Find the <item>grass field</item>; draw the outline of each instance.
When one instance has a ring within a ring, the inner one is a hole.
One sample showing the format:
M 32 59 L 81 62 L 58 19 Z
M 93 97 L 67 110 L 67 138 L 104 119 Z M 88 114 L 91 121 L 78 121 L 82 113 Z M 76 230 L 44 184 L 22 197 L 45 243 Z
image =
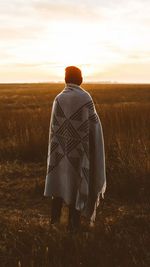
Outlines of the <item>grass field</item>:
M 0 211 L 0 267 L 6 266 L 33 267 L 76 267 L 81 266 L 92 267 L 125 267 L 129 266 L 150 267 L 150 261 L 150 160 L 150 85 L 128 84 L 83 84 L 82 87 L 88 91 L 92 96 L 103 127 L 106 157 L 107 183 L 107 189 L 104 202 L 98 209 L 96 224 L 89 234 L 83 231 L 75 236 L 70 236 L 65 232 L 64 225 L 60 226 L 59 232 L 54 232 L 49 225 L 50 200 L 43 196 L 45 180 L 49 124 L 53 99 L 64 87 L 64 84 L 0 84 Z

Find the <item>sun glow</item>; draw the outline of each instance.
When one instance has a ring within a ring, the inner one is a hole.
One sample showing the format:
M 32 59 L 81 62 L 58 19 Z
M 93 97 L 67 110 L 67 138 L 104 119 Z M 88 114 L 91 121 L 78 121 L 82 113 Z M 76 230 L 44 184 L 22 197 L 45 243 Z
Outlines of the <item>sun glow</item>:
M 49 60 L 53 62 L 57 62 L 56 71 L 58 76 L 64 74 L 64 67 L 71 65 L 75 65 L 79 67 L 83 70 L 85 76 L 88 76 L 89 72 L 91 75 L 94 70 L 93 65 L 95 60 L 94 56 L 95 52 L 91 40 L 92 40 L 88 30 L 86 25 L 80 25 L 80 23 L 71 23 L 63 21 L 61 25 L 56 22 L 53 26 L 54 32 L 51 26 L 46 35 L 51 37 L 49 39 L 47 36 L 47 41 L 44 47 L 42 55 L 45 58 L 49 58 Z
M 64 81 L 64 70 L 66 66 L 75 65 L 81 68 L 85 81 L 105 81 L 103 80 L 116 81 L 133 82 L 149 81 L 150 55 L 149 19 L 150 5 L 146 0 L 130 1 L 122 2 L 118 5 L 117 1 L 99 1 L 93 0 L 86 4 L 84 2 L 75 4 L 73 0 L 55 1 L 36 1 L 30 0 L 22 1 L 21 6 L 19 0 L 14 0 L 10 1 L 6 0 L 4 5 L 1 6 L 0 12 L 1 22 L 0 33 L 1 37 L 0 48 L 0 82 L 31 81 Z

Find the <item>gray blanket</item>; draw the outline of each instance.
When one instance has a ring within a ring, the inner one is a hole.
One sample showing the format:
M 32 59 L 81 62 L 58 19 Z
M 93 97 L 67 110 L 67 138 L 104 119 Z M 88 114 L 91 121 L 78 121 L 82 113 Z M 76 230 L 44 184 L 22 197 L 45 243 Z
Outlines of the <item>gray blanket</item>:
M 47 161 L 47 170 L 45 184 L 44 196 L 58 196 L 62 197 L 65 203 L 68 204 L 75 203 L 76 209 L 80 210 L 82 215 L 87 217 L 91 220 L 95 220 L 96 214 L 96 209 L 99 205 L 100 197 L 101 195 L 103 199 L 106 188 L 105 154 L 103 134 L 101 122 L 96 110 L 93 100 L 90 94 L 80 86 L 71 83 L 67 83 L 64 89 L 55 97 L 53 102 L 50 121 L 49 134 L 48 154 Z

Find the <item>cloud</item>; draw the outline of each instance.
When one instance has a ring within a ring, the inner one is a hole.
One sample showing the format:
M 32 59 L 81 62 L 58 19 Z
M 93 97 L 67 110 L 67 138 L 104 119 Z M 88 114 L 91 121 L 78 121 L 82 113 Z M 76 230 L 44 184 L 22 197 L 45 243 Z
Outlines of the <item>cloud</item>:
M 95 68 L 95 74 L 90 78 L 98 79 L 98 75 L 102 73 L 106 77 L 125 77 L 130 76 L 130 71 L 134 77 L 138 77 L 135 71 L 136 70 L 138 74 L 142 73 L 143 77 L 146 77 L 142 69 L 149 66 L 150 58 L 150 38 L 149 32 L 150 20 L 149 16 L 150 10 L 150 2 L 147 0 L 125 0 L 107 0 L 81 0 L 54 0 L 6 0 L 0 2 L 0 27 L 1 45 L 0 43 L 1 71 L 3 65 L 7 75 L 11 67 L 21 78 L 21 74 L 28 73 L 28 68 L 31 72 L 30 76 L 34 75 L 34 71 L 40 72 L 40 68 L 43 73 L 50 68 L 55 70 L 56 78 L 59 72 L 55 68 L 63 68 L 62 64 L 67 59 L 72 56 L 72 51 L 65 50 L 69 43 L 73 44 L 74 50 L 79 49 L 80 54 L 79 63 L 83 62 L 82 66 Z M 48 62 L 51 58 L 52 62 Z M 149 76 L 145 69 L 145 73 Z
M 137 62 L 141 63 L 140 62 L 142 63 L 143 62 L 147 63 L 145 62 L 150 62 L 150 51 L 144 51 L 141 50 L 137 51 L 133 51 L 128 54 L 128 58 L 131 59 L 132 63 L 134 60 L 135 64 Z
M 18 62 L 13 62 L 9 63 L 3 64 L 4 65 L 2 66 L 7 68 L 8 66 L 14 68 L 32 68 L 46 66 L 55 68 L 56 67 L 62 67 L 62 65 L 58 62 L 37 62 L 33 63 L 31 62 L 27 63 L 21 62 L 16 63 Z
M 4 26 L 0 25 L 0 35 L 2 39 L 1 40 L 3 43 L 6 40 L 13 40 L 26 39 L 30 40 L 31 38 L 33 39 L 37 37 L 38 39 L 40 33 L 41 34 L 42 34 L 44 29 L 43 27 L 38 25 L 36 26 L 26 26 L 22 25 L 16 26 L 12 25 L 8 26 Z
M 32 39 L 41 36 L 46 32 L 48 27 L 53 29 L 52 23 L 55 22 L 59 23 L 63 23 L 63 21 L 67 21 L 86 22 L 97 22 L 102 19 L 102 14 L 97 14 L 93 8 L 89 8 L 89 6 L 82 2 L 78 5 L 70 0 L 70 2 L 64 1 L 41 1 L 37 0 L 37 1 L 30 0 L 22 1 L 14 0 L 10 1 L 6 0 L 4 3 L 0 2 L 0 34 L 2 41 L 7 40 Z
M 80 2 L 78 5 L 76 2 L 70 1 L 71 2 L 63 1 L 65 2 L 59 1 L 52 2 L 46 1 L 37 1 L 33 3 L 32 2 L 32 6 L 34 14 L 39 16 L 50 21 L 53 20 L 60 20 L 58 21 L 65 20 L 74 20 L 78 19 L 82 21 L 92 20 L 91 21 L 91 23 L 97 21 L 101 21 L 102 18 L 103 20 L 103 16 L 102 12 L 97 13 L 94 7 L 90 7 L 86 4 L 84 2 Z
M 26 67 L 24 68 L 33 67 L 39 67 L 43 66 L 54 67 L 59 67 L 59 63 L 55 62 L 39 62 L 37 63 L 19 63 L 13 64 L 17 67 Z
M 9 17 L 13 17 L 17 20 L 26 18 L 27 19 L 37 18 L 41 17 L 44 20 L 50 20 L 48 21 L 63 19 L 78 19 L 85 20 L 90 19 L 94 20 L 98 20 L 100 19 L 102 14 L 97 14 L 95 6 L 89 1 L 80 1 L 80 2 L 76 0 L 76 2 L 72 1 L 63 1 L 59 0 L 53 1 L 48 1 L 44 0 L 42 1 L 38 0 L 34 1 L 33 0 L 29 1 L 13 0 L 11 2 L 6 0 L 2 5 L 0 2 L 0 7 L 1 19 L 4 18 Z
M 123 63 L 116 64 L 103 70 L 99 71 L 98 72 L 98 68 L 92 76 L 89 76 L 89 79 L 95 81 L 109 81 L 128 82 L 135 82 L 144 83 L 142 82 L 150 83 L 149 72 L 150 66 L 150 62 L 138 64 L 139 63 L 125 63 L 121 62 Z

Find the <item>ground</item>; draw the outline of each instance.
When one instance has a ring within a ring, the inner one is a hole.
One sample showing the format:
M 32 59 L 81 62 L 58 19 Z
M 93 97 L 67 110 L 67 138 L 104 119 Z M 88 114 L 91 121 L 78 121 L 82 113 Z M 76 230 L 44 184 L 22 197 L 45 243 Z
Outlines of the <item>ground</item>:
M 50 199 L 43 196 L 44 190 L 46 167 L 46 159 L 49 121 L 52 99 L 63 88 L 62 84 L 56 85 L 47 84 L 29 85 L 0 85 L 0 100 L 0 215 L 0 266 L 39 267 L 55 266 L 76 267 L 80 266 L 125 267 L 129 266 L 150 267 L 150 231 L 149 166 L 149 116 L 150 86 L 142 85 L 91 85 L 84 85 L 94 98 L 95 104 L 103 125 L 106 154 L 107 180 L 107 189 L 104 200 L 98 208 L 95 226 L 89 229 L 84 226 L 78 234 L 69 234 L 66 230 L 64 222 L 54 230 L 50 224 Z

